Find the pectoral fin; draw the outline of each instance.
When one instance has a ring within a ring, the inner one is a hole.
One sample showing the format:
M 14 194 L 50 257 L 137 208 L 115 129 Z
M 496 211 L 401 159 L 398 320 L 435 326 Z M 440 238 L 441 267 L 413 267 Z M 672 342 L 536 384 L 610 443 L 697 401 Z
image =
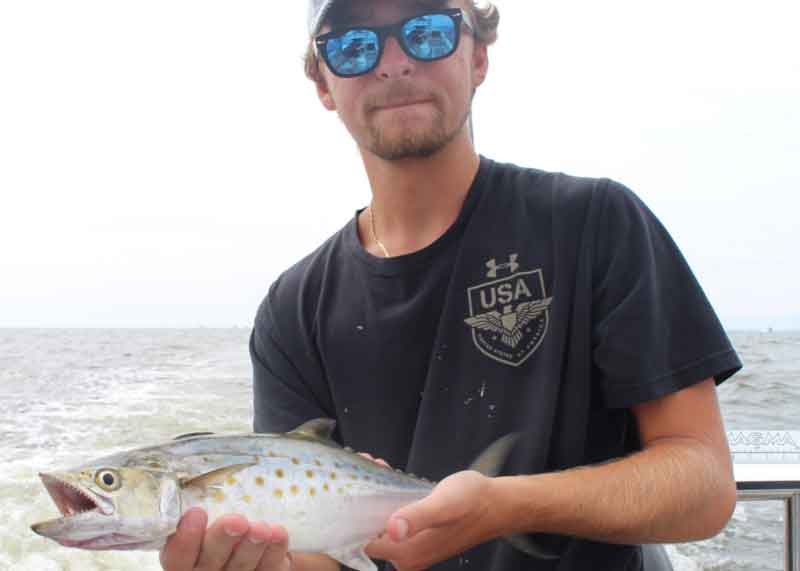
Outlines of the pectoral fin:
M 343 565 L 358 571 L 377 571 L 377 567 L 364 552 L 364 545 L 360 544 L 326 552 L 328 555 Z
M 182 478 L 179 482 L 181 488 L 193 487 L 206 488 L 223 484 L 228 478 L 241 471 L 255 465 L 255 463 L 247 463 L 243 464 L 237 464 L 228 466 L 190 478 Z

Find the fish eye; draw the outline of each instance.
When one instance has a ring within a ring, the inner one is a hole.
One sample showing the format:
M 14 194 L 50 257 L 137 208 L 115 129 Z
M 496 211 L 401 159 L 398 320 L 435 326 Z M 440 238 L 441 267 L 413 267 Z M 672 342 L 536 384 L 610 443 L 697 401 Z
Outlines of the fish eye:
M 120 475 L 116 471 L 109 469 L 101 469 L 96 473 L 95 482 L 102 488 L 107 491 L 114 491 L 120 488 L 122 483 Z

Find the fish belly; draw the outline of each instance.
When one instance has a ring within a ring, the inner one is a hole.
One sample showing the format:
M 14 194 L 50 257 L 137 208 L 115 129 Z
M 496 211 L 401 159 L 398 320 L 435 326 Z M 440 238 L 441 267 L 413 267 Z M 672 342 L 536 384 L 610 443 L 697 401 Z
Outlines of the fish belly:
M 362 468 L 350 467 L 339 464 L 327 467 L 316 464 L 294 463 L 290 460 L 276 459 L 248 467 L 207 488 L 185 489 L 182 498 L 182 509 L 184 513 L 193 507 L 201 507 L 206 510 L 211 521 L 225 514 L 238 513 L 252 520 L 285 527 L 289 536 L 290 550 L 306 552 L 330 552 L 346 546 L 366 544 L 383 531 L 390 515 L 398 508 L 426 496 L 430 490 L 425 488 L 394 487 Z

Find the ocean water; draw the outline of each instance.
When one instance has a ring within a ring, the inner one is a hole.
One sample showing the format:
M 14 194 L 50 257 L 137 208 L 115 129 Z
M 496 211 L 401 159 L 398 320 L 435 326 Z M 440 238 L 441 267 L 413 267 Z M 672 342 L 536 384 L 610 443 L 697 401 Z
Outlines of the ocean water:
M 55 508 L 37 477 L 37 472 L 66 467 L 98 455 L 168 439 L 175 435 L 195 431 L 246 432 L 251 430 L 250 362 L 247 352 L 248 329 L 136 330 L 0 330 L 0 510 L 0 571 L 157 571 L 160 567 L 155 552 L 91 552 L 63 548 L 30 532 L 29 524 L 57 516 Z M 727 430 L 800 430 L 800 332 L 733 332 L 731 336 L 747 368 L 719 389 Z M 783 507 L 779 502 L 741 502 L 727 528 L 712 540 L 667 547 L 677 570 L 769 571 L 782 569 Z

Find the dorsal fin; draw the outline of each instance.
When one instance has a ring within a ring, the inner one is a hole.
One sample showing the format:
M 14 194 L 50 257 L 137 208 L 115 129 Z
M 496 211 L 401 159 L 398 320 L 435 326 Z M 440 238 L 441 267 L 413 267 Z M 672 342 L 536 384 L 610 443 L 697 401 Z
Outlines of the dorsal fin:
M 187 478 L 182 478 L 179 483 L 181 488 L 192 487 L 208 488 L 225 482 L 232 475 L 242 470 L 255 465 L 255 463 L 246 463 L 244 464 L 237 464 L 224 467 L 195 477 Z
M 328 418 L 317 418 L 304 423 L 287 434 L 287 436 L 294 436 L 303 438 L 323 441 L 328 443 L 332 442 L 332 434 L 336 424 L 335 420 Z
M 206 436 L 215 434 L 212 432 L 191 432 L 193 433 L 188 433 L 184 434 L 174 437 L 174 440 L 178 440 L 197 436 Z

